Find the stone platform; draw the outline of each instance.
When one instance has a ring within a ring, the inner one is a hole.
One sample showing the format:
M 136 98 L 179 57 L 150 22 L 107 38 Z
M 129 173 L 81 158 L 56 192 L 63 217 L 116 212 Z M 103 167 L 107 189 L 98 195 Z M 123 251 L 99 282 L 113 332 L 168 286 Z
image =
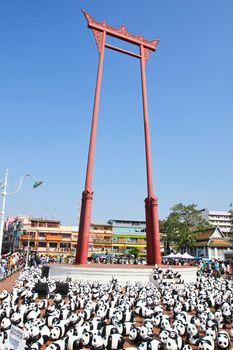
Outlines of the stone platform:
M 139 281 L 143 283 L 153 282 L 153 270 L 154 266 L 144 265 L 119 265 L 91 264 L 81 265 L 59 264 L 48 264 L 49 269 L 49 273 L 48 277 L 52 279 L 58 279 L 65 280 L 68 274 L 74 280 L 85 280 L 107 282 L 111 280 L 114 275 L 118 281 L 124 284 L 128 281 L 132 283 L 136 281 Z M 179 271 L 185 283 L 195 282 L 197 269 L 196 267 L 188 267 L 173 266 L 161 265 L 162 270 L 166 271 L 168 267 L 172 268 L 174 272 Z

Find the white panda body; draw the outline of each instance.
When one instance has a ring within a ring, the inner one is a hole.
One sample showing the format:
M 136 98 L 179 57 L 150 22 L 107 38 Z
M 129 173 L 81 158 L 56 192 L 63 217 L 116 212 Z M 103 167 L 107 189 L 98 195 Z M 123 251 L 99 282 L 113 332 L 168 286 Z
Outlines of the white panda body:
M 67 338 L 67 350 L 79 350 L 83 349 L 83 344 L 81 340 L 78 336 L 72 336 Z
M 155 339 L 153 339 L 153 340 L 145 342 L 142 342 L 139 346 L 139 350 L 157 350 L 161 349 L 162 345 L 161 347 L 161 342 Z

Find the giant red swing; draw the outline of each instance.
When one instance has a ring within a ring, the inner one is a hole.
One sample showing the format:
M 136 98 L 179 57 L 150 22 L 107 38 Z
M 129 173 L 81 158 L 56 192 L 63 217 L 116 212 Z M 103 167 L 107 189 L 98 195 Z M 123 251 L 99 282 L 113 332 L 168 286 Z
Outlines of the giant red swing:
M 145 68 L 150 54 L 155 50 L 159 40 L 155 39 L 150 41 L 145 40 L 143 36 L 137 36 L 129 33 L 124 25 L 118 28 L 107 25 L 106 21 L 98 22 L 91 17 L 86 11 L 82 11 L 88 23 L 88 27 L 92 29 L 96 42 L 99 54 L 99 61 L 97 75 L 91 130 L 86 176 L 85 187 L 82 196 L 82 200 L 76 256 L 76 264 L 84 264 L 87 262 L 91 217 L 93 194 L 92 183 L 92 178 L 94 159 L 94 154 L 99 105 L 100 94 L 104 57 L 104 52 L 105 48 L 111 49 L 140 59 L 142 94 L 144 124 L 145 144 L 146 162 L 147 184 L 147 197 L 145 201 L 146 231 L 147 249 L 147 265 L 159 264 L 161 262 L 160 241 L 158 214 L 158 201 L 153 191 L 152 168 L 148 114 Z M 111 36 L 138 46 L 140 50 L 139 54 L 128 51 L 106 43 L 107 36 Z

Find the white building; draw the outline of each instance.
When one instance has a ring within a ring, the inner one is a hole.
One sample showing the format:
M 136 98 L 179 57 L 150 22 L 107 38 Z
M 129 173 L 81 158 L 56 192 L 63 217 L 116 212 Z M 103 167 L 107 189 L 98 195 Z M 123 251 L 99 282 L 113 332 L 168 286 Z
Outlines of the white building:
M 209 222 L 209 223 L 215 227 L 219 227 L 224 234 L 225 235 L 228 237 L 231 230 L 233 228 L 232 221 L 231 213 L 227 211 L 216 211 L 205 209 L 204 209 L 200 211 L 200 212 L 204 219 Z

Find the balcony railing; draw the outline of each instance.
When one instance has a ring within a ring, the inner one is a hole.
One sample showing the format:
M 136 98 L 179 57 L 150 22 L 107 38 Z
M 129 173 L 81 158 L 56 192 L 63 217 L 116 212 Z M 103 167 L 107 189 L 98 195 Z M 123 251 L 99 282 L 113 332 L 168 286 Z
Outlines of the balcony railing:
M 104 239 L 106 240 L 102 239 L 93 239 L 93 244 L 112 244 L 112 240 L 108 240 Z
M 62 236 L 54 235 L 55 236 L 51 235 L 47 235 L 46 237 L 46 241 L 61 241 L 62 240 Z
M 34 237 L 30 235 L 22 235 L 19 237 L 23 240 L 29 240 L 27 239 L 31 240 L 35 238 Z

